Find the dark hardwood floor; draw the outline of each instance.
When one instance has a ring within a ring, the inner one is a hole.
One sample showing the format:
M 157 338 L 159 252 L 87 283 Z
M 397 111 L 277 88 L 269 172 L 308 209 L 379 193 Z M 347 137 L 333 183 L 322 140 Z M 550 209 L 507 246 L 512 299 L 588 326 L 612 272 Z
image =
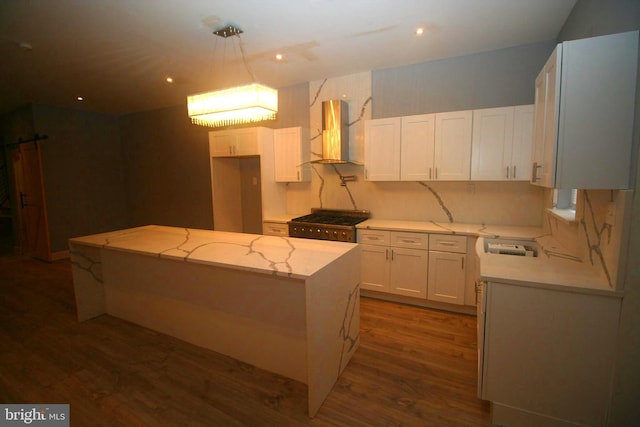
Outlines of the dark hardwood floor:
M 361 340 L 360 347 L 315 418 L 311 419 L 306 416 L 306 386 L 215 353 L 106 315 L 81 323 L 77 323 L 70 265 L 68 261 L 49 263 L 9 256 L 0 258 L 0 403 L 70 403 L 71 426 L 449 426 L 489 426 L 489 404 L 476 398 L 476 318 L 470 316 L 454 314 L 363 298 L 361 302 Z

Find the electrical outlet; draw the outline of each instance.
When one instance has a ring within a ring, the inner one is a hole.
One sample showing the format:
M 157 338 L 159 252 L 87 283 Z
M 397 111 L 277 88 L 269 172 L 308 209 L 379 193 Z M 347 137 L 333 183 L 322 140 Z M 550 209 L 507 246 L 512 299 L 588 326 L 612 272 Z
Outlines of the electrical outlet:
M 608 203 L 607 208 L 605 223 L 611 225 L 615 225 L 616 207 L 615 201 L 614 203 L 613 201 Z

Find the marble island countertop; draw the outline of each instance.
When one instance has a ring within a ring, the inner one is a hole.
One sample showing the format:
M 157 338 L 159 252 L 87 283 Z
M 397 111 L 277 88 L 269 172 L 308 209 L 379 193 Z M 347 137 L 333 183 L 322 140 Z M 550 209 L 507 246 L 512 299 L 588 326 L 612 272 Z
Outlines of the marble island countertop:
M 306 239 L 204 230 L 153 225 L 140 227 L 69 239 L 72 252 L 74 245 L 83 245 L 135 253 L 168 259 L 226 267 L 295 278 L 306 279 L 344 254 L 356 248 L 357 244 Z
M 478 238 L 475 249 L 480 260 L 479 273 L 482 280 L 495 281 L 525 286 L 540 286 L 550 288 L 609 295 L 619 297 L 623 293 L 612 289 L 602 268 L 594 265 L 565 247 L 540 227 L 450 223 L 427 221 L 412 221 L 371 219 L 357 225 L 357 229 L 373 229 L 397 231 L 464 235 Z M 537 257 L 511 256 L 485 253 L 484 242 L 488 238 L 532 240 L 538 244 L 539 250 Z

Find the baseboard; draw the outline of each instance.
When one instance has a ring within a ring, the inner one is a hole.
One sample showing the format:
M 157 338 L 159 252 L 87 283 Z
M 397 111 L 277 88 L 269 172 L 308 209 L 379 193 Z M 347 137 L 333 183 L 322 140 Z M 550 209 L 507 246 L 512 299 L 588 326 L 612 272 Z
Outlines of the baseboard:
M 65 251 L 60 251 L 51 253 L 50 257 L 51 261 L 56 261 L 64 259 L 70 258 L 70 255 L 68 250 L 63 250 Z
M 399 303 L 433 309 L 470 315 L 477 315 L 477 310 L 476 306 L 470 306 L 450 304 L 431 301 L 424 299 L 408 297 L 400 295 L 390 294 L 390 293 L 361 289 L 360 292 L 361 296 L 382 300 Z

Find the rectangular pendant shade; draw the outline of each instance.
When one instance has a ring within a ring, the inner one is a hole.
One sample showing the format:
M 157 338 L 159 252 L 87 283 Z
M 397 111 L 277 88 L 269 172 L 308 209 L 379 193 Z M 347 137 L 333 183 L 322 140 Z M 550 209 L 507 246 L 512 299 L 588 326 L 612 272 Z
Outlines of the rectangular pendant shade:
M 194 124 L 212 127 L 218 127 L 271 120 L 275 120 L 278 107 L 278 95 L 277 90 L 255 83 L 247 85 L 193 95 L 187 97 L 188 114 Z

